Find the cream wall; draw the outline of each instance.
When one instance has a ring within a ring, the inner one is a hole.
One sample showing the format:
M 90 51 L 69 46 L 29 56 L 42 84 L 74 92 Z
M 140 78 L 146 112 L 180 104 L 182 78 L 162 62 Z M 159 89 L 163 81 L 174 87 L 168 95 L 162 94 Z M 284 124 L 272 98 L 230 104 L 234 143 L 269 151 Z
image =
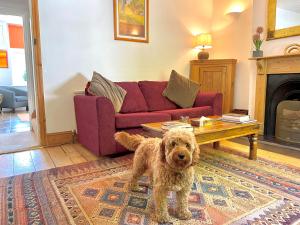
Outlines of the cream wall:
M 294 36 L 296 37 L 292 37 L 279 39 L 269 41 L 265 41 L 262 46 L 262 50 L 264 51 L 264 56 L 279 55 L 283 54 L 283 52 L 286 46 L 293 43 L 300 43 L 300 36 Z M 266 27 L 267 23 L 267 6 L 268 0 L 253 0 L 253 23 L 252 28 L 253 32 L 254 32 L 257 26 L 262 26 Z M 256 66 L 254 61 L 252 62 L 251 63 L 251 70 L 249 88 L 249 110 L 251 114 L 252 116 L 254 112 L 255 89 L 256 75 Z
M 206 32 L 210 31 L 213 4 L 213 0 L 150 0 L 150 44 L 126 42 L 113 40 L 113 0 L 62 0 L 58 1 L 47 0 L 39 1 L 43 70 L 44 82 L 47 132 L 51 133 L 72 130 L 76 128 L 73 102 L 73 91 L 83 89 L 86 82 L 91 78 L 94 69 L 114 81 L 145 80 L 167 80 L 171 70 L 174 69 L 188 76 L 189 72 L 189 61 L 196 57 L 196 53 L 192 48 L 192 33 Z
M 264 50 L 264 55 L 274 55 L 283 54 L 284 49 L 288 44 L 295 43 L 299 43 L 300 41 L 300 36 L 295 36 L 297 37 L 292 37 L 279 39 L 275 40 L 267 41 L 262 45 L 262 50 Z M 266 27 L 267 23 L 267 4 L 268 0 L 252 0 L 254 1 L 253 6 L 253 33 L 257 26 L 262 26 Z
M 238 60 L 236 74 L 234 93 L 234 98 L 233 109 L 247 109 L 249 102 L 249 85 L 250 75 L 249 71 L 250 63 L 248 59 L 251 55 L 252 19 L 252 0 L 214 0 L 214 6 L 212 22 L 213 45 L 212 52 L 212 58 L 232 58 Z M 237 9 L 243 10 L 241 13 L 229 13 Z
M 234 103 L 234 108 L 245 109 L 249 109 L 250 114 L 253 116 L 254 112 L 255 88 L 256 76 L 256 66 L 255 61 L 248 60 L 251 56 L 251 52 L 254 48 L 252 41 L 252 36 L 258 26 L 262 26 L 267 30 L 267 6 L 268 0 L 214 0 L 213 9 L 212 25 L 213 43 L 213 47 L 211 51 L 212 58 L 234 58 L 238 59 L 235 84 Z M 292 37 L 268 41 L 264 41 L 262 48 L 265 56 L 283 54 L 284 49 L 288 44 L 295 43 L 300 43 L 300 36 Z M 239 8 L 243 9 L 243 12 L 239 14 L 226 14 L 234 8 Z

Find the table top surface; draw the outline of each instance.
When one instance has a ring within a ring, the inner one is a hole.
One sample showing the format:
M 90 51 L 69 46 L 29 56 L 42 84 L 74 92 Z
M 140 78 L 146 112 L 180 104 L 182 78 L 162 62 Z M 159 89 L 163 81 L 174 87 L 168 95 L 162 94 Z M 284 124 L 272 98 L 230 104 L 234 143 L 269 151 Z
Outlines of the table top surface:
M 214 133 L 226 130 L 232 130 L 248 128 L 253 129 L 259 129 L 259 123 L 255 122 L 247 123 L 239 123 L 227 122 L 219 120 L 217 120 L 221 118 L 220 117 L 212 116 L 213 117 L 208 117 L 213 119 L 215 119 L 214 120 L 211 125 L 207 125 L 203 127 L 198 127 L 194 126 L 194 134 L 196 135 L 200 135 L 205 134 Z M 152 131 L 158 132 L 162 132 L 164 131 L 160 128 L 164 122 L 158 122 L 156 123 L 152 123 L 142 124 L 142 127 L 147 130 Z

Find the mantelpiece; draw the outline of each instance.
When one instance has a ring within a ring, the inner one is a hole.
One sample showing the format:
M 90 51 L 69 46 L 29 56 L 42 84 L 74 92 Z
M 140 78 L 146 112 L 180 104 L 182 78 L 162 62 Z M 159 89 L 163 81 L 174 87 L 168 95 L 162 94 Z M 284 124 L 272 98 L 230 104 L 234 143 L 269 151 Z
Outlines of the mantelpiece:
M 300 72 L 300 54 L 295 54 L 293 55 L 282 55 L 265 57 L 255 58 L 250 58 L 250 60 L 256 60 L 257 64 L 256 88 L 255 103 L 255 109 L 254 116 L 256 120 L 262 124 L 260 131 L 262 135 L 264 132 L 265 111 L 266 101 L 266 94 L 268 75 L 292 74 L 295 74 L 295 76 L 299 76 Z

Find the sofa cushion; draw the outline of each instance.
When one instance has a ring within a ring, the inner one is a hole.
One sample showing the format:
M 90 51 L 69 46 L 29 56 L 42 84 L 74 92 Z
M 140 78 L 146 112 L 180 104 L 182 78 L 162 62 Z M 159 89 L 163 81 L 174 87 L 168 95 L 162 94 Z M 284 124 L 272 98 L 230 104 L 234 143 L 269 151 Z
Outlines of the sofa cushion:
M 170 110 L 159 111 L 156 113 L 166 113 L 170 115 L 172 120 L 179 120 L 181 116 L 187 116 L 191 118 L 198 118 L 202 116 L 208 116 L 213 115 L 213 110 L 211 106 L 201 106 L 203 107 L 187 108 L 182 109 Z
M 179 108 L 177 106 L 165 97 L 162 94 L 166 87 L 168 82 L 164 81 L 140 81 L 138 84 L 145 98 L 148 108 L 149 111 L 153 111 L 166 110 Z
M 120 111 L 122 113 L 129 113 L 140 112 L 144 112 L 148 111 L 148 108 L 146 102 L 142 93 L 139 87 L 137 82 L 114 82 L 118 85 L 128 92 L 127 93 L 123 102 L 123 104 Z
M 164 90 L 163 95 L 176 104 L 183 108 L 189 108 L 193 106 L 195 101 L 195 99 L 199 91 L 199 86 L 198 84 L 179 74 L 174 70 L 172 70 L 168 84 L 166 89 Z
M 140 124 L 155 122 L 169 121 L 172 119 L 171 118 L 170 114 L 165 113 L 147 112 L 142 112 L 138 113 L 118 114 L 117 113 L 115 117 L 116 119 L 116 128 L 119 129 L 134 128 L 139 127 L 142 125 Z
M 116 112 L 119 112 L 122 106 L 125 96 L 127 92 L 122 88 L 113 82 L 107 79 L 100 74 L 94 71 L 93 76 L 88 89 L 88 92 L 92 94 L 92 95 L 101 96 L 108 98 L 112 103 Z
M 26 96 L 15 96 L 15 101 L 18 102 L 24 102 L 28 101 L 28 97 Z

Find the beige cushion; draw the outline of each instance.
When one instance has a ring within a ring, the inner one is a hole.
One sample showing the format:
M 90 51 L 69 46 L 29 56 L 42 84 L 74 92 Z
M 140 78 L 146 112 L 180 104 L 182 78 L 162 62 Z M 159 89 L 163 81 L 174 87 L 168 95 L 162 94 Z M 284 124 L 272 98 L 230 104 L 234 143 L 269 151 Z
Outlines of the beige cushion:
M 166 89 L 164 90 L 163 95 L 178 105 L 183 108 L 189 108 L 193 106 L 195 100 L 200 88 L 200 86 L 196 83 L 177 73 L 176 71 L 172 70 L 170 78 Z
M 106 97 L 111 100 L 112 103 L 116 112 L 119 112 L 122 106 L 125 97 L 127 92 L 122 88 L 113 82 L 105 78 L 100 74 L 94 71 L 93 75 L 88 91 L 92 94 L 98 96 L 102 96 Z

